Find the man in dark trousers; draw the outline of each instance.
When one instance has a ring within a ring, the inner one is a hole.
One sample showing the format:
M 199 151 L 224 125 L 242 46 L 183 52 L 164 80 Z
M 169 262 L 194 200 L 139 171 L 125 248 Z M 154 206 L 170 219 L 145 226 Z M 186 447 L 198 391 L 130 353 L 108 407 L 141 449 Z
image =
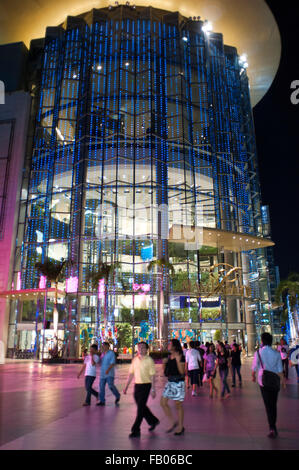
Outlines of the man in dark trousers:
M 138 354 L 132 361 L 129 372 L 127 383 L 123 391 L 125 395 L 133 378 L 135 378 L 134 397 L 137 407 L 137 415 L 131 430 L 130 438 L 140 437 L 140 426 L 144 417 L 150 426 L 149 430 L 152 432 L 159 423 L 159 420 L 152 413 L 146 404 L 151 390 L 153 399 L 156 395 L 155 388 L 155 375 L 156 373 L 153 359 L 148 354 L 149 345 L 143 341 L 138 344 Z
M 261 334 L 262 347 L 255 353 L 252 368 L 252 381 L 256 383 L 256 372 L 258 372 L 258 383 L 260 387 L 266 410 L 270 431 L 268 435 L 269 438 L 276 438 L 278 433 L 276 428 L 277 410 L 277 403 L 279 390 L 274 390 L 264 386 L 262 380 L 263 370 L 271 371 L 279 375 L 284 383 L 282 362 L 279 352 L 272 349 L 272 335 L 266 332 Z
M 236 383 L 236 372 L 237 372 L 239 380 L 239 385 L 241 388 L 242 384 L 242 379 L 240 371 L 241 367 L 241 352 L 240 348 L 238 344 L 234 343 L 232 347 L 231 356 L 232 377 L 232 387 L 235 387 Z

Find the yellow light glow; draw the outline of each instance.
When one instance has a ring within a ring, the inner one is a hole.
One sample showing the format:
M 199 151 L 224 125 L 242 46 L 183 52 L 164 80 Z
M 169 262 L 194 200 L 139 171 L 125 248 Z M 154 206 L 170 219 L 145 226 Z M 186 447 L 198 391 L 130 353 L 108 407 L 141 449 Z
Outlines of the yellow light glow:
M 194 3 L 194 0 L 137 0 L 133 2 L 137 6 L 150 6 L 172 11 L 178 11 L 187 18 L 200 16 L 202 20 L 207 20 L 213 24 L 213 31 L 222 33 L 225 44 L 237 47 L 240 52 L 246 51 L 249 65 L 248 70 L 252 103 L 253 106 L 262 98 L 269 88 L 275 76 L 280 62 L 281 48 L 280 34 L 274 18 L 269 8 L 264 0 L 198 0 Z M 23 0 L 18 3 L 18 10 L 16 15 L 15 3 L 10 0 L 1 0 L 0 7 L 0 44 L 22 41 L 29 47 L 31 39 L 45 37 L 46 26 L 55 26 L 64 22 L 67 16 L 75 16 L 96 8 L 106 7 L 110 4 L 115 6 L 113 1 L 109 2 L 104 0 L 73 0 Z M 125 5 L 125 1 L 118 3 Z

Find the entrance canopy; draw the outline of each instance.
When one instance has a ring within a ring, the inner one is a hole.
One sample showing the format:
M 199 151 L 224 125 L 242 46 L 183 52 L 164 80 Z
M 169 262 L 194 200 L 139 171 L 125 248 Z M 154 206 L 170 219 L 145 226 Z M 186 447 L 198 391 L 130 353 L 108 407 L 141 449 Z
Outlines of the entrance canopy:
M 48 289 L 32 289 L 12 290 L 4 291 L 0 292 L 0 298 L 7 298 L 15 300 L 34 300 L 38 298 L 39 297 L 44 297 L 46 292 L 47 297 L 51 297 L 55 298 L 55 288 L 50 288 Z M 57 292 L 58 296 L 65 295 L 64 291 L 58 290 Z
M 253 236 L 245 233 L 220 230 L 218 229 L 206 227 L 199 227 L 183 225 L 178 225 L 174 224 L 170 229 L 169 234 L 169 241 L 176 243 L 183 243 L 186 245 L 185 249 L 192 250 L 196 250 L 203 246 L 208 246 L 235 252 L 247 251 L 274 246 L 274 242 L 266 238 Z

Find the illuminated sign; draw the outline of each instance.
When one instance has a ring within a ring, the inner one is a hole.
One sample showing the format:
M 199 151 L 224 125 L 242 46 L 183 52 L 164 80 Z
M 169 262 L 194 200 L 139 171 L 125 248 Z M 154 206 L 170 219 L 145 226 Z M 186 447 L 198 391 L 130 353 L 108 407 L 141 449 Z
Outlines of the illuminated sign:
M 78 277 L 71 277 L 67 279 L 66 280 L 66 292 L 69 293 L 76 293 L 78 290 Z
M 46 276 L 41 275 L 40 277 L 39 286 L 40 289 L 45 289 L 46 287 L 47 280 Z
M 98 290 L 98 299 L 104 299 L 105 297 L 105 281 L 106 280 L 102 279 L 99 281 Z

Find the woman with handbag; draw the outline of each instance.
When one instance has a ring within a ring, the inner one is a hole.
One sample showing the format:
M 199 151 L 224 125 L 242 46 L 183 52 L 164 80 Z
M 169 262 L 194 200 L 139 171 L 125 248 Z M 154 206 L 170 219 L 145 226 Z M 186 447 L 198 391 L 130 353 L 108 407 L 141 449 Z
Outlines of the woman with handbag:
M 256 372 L 258 372 L 258 381 L 265 406 L 270 430 L 268 437 L 271 438 L 276 438 L 278 434 L 276 426 L 277 414 L 277 405 L 278 395 L 280 388 L 280 377 L 283 381 L 283 368 L 280 353 L 272 348 L 272 335 L 266 332 L 261 334 L 262 347 L 255 352 L 252 368 L 252 381 L 256 383 Z
M 164 366 L 164 373 L 168 380 L 166 384 L 162 395 L 160 404 L 171 423 L 171 427 L 165 432 L 169 433 L 175 430 L 174 435 L 182 435 L 185 429 L 183 424 L 184 416 L 183 403 L 185 395 L 185 359 L 180 342 L 176 339 L 172 339 L 169 345 L 169 356 Z M 178 416 L 178 421 L 175 421 L 168 403 L 169 399 L 174 400 Z

